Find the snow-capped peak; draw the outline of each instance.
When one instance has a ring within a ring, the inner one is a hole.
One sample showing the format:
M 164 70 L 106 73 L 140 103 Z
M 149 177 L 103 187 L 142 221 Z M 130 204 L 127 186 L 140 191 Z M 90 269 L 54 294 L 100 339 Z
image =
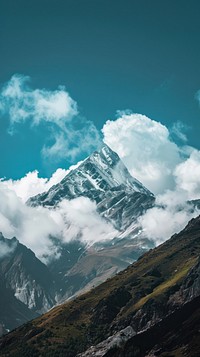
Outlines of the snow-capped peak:
M 97 196 L 99 196 L 100 192 L 107 192 L 120 186 L 125 192 L 137 192 L 148 195 L 152 195 L 137 179 L 133 178 L 117 154 L 104 144 L 99 151 L 96 151 L 87 158 L 77 167 L 69 172 L 60 183 L 54 186 L 47 192 L 34 197 L 29 200 L 29 204 L 34 205 L 48 205 L 53 206 L 55 205 L 64 198 L 71 199 L 81 196 L 86 196 L 95 201 Z

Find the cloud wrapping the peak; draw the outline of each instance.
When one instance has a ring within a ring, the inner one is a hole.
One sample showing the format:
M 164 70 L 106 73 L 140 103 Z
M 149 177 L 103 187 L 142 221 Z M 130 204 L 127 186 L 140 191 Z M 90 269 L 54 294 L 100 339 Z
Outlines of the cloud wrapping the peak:
M 68 242 L 75 237 L 79 237 L 83 241 L 88 243 L 92 243 L 111 239 L 115 237 L 118 232 L 114 229 L 112 225 L 102 218 L 97 211 L 96 203 L 88 198 L 86 197 L 79 197 L 70 201 L 65 199 L 61 201 L 57 208 L 53 214 L 54 216 L 57 213 L 62 216 L 64 223 L 63 239 Z
M 148 210 L 144 215 L 139 218 L 139 222 L 143 229 L 146 236 L 153 241 L 157 245 L 163 242 L 171 237 L 174 233 L 178 233 L 185 227 L 189 220 L 195 217 L 200 213 L 198 209 L 193 207 L 187 200 L 187 194 L 181 190 L 177 189 L 173 191 L 167 191 L 163 194 L 156 197 L 156 206 Z
M 77 238 L 88 244 L 100 241 L 114 238 L 117 232 L 112 225 L 108 223 L 97 213 L 96 204 L 85 197 L 80 197 L 70 201 L 66 200 L 61 201 L 56 208 L 52 209 L 41 207 L 32 207 L 28 206 L 18 197 L 13 189 L 9 189 L 4 183 L 0 182 L 0 230 L 6 238 L 11 238 L 15 236 L 19 241 L 27 247 L 33 250 L 36 255 L 43 261 L 46 262 L 50 259 L 59 257 L 61 245 Z M 3 246 L 3 255 L 10 253 Z M 54 238 L 52 242 L 51 236 Z
M 49 131 L 49 136 L 50 140 L 45 143 L 41 151 L 44 157 L 52 158 L 58 161 L 63 158 L 67 158 L 72 161 L 82 152 L 88 153 L 98 146 L 99 138 L 99 134 L 93 123 L 79 116 L 77 104 L 70 96 L 64 86 L 59 86 L 57 90 L 37 89 L 32 89 L 29 84 L 31 78 L 16 73 L 3 87 L 0 94 L 0 112 L 8 118 L 10 123 L 9 130 L 9 134 L 14 134 L 17 125 L 29 122 L 31 127 L 37 127 L 44 122 Z
M 49 212 L 42 207 L 35 209 L 31 207 L 26 206 L 19 197 L 17 197 L 14 191 L 7 188 L 0 182 L 0 229 L 3 234 L 6 238 L 10 238 L 14 237 L 18 238 L 20 242 L 24 244 L 35 252 L 38 257 L 41 257 L 51 255 L 53 245 L 50 239 L 50 234 L 52 234 L 55 238 L 59 236 L 59 228 L 49 214 Z
M 131 174 L 144 184 L 151 191 L 156 194 L 161 192 L 174 186 L 174 180 L 172 173 L 178 163 L 182 162 L 178 146 L 170 140 L 170 134 L 168 129 L 160 123 L 140 114 L 133 114 L 119 113 L 123 115 L 114 121 L 108 120 L 103 127 L 102 131 L 104 136 L 104 142 L 110 146 L 113 150 L 117 152 L 129 170 Z
M 174 171 L 177 187 L 185 192 L 187 192 L 188 198 L 188 199 L 192 200 L 193 199 L 199 199 L 200 197 L 200 151 L 194 149 L 189 157 L 184 161 L 178 165 L 177 166 Z

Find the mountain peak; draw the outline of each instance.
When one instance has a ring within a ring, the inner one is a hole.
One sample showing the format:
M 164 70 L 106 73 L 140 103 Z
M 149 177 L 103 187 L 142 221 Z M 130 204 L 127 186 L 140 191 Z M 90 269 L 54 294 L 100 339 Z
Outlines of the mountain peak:
M 105 144 L 99 150 L 94 152 L 77 167 L 69 172 L 60 183 L 50 188 L 48 192 L 43 193 L 29 199 L 28 203 L 33 206 L 40 205 L 46 205 L 53 206 L 59 202 L 64 198 L 71 199 L 82 196 L 88 197 L 94 201 L 101 194 L 120 187 L 125 192 L 137 192 L 153 197 L 153 194 L 140 183 L 137 179 L 133 178 L 124 164 L 117 154 Z
M 96 151 L 90 155 L 90 159 L 94 158 L 94 160 L 98 160 L 100 157 L 103 162 L 112 167 L 112 166 L 116 165 L 116 163 L 120 161 L 120 159 L 117 153 L 112 150 L 107 144 L 103 144 L 103 146 L 97 151 Z

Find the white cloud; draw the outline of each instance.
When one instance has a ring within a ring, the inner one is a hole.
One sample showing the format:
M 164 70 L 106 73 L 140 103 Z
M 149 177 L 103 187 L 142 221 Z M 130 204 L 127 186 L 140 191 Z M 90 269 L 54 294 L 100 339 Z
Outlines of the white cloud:
M 42 154 L 44 158 L 54 157 L 58 161 L 64 157 L 68 157 L 68 160 L 74 161 L 77 156 L 81 153 L 86 155 L 90 153 L 100 145 L 100 141 L 99 134 L 96 128 L 92 122 L 84 120 L 83 118 L 79 118 L 79 122 L 80 128 L 79 126 L 75 129 L 71 123 L 63 130 L 56 133 L 57 132 L 53 132 L 54 140 L 53 144 L 49 145 L 47 144 L 43 146 L 42 150 Z
M 59 168 L 53 174 L 50 178 L 50 179 L 38 177 L 38 171 L 36 170 L 32 172 L 27 173 L 23 178 L 16 180 L 8 179 L 10 180 L 3 180 L 2 178 L 1 184 L 10 189 L 14 191 L 18 197 L 19 197 L 25 202 L 31 197 L 43 192 L 47 191 L 50 187 L 56 184 L 62 180 L 66 175 L 69 171 L 70 170 L 66 170 Z
M 184 143 L 186 143 L 188 141 L 187 137 L 185 133 L 185 131 L 189 129 L 188 126 L 184 125 L 181 121 L 178 121 L 174 123 L 170 131 L 171 135 L 174 136 Z
M 6 84 L 3 88 L 0 94 L 0 112 L 9 118 L 10 124 L 9 130 L 10 134 L 14 134 L 15 130 L 16 124 L 22 124 L 29 121 L 31 126 L 38 126 L 44 122 L 49 131 L 49 138 L 50 142 L 45 143 L 41 151 L 44 157 L 53 158 L 57 161 L 65 157 L 72 160 L 81 153 L 85 152 L 86 154 L 98 146 L 99 142 L 99 134 L 93 123 L 79 116 L 77 104 L 69 95 L 64 86 L 60 86 L 57 90 L 52 91 L 45 89 L 31 89 L 29 85 L 30 78 L 26 76 L 15 74 Z
M 15 192 L 18 197 L 21 198 L 24 203 L 29 199 L 29 198 L 41 193 L 48 191 L 52 186 L 57 184 L 58 183 L 72 170 L 73 170 L 79 166 L 83 161 L 81 161 L 74 165 L 70 166 L 69 169 L 65 170 L 66 169 L 59 168 L 55 171 L 49 179 L 45 178 L 39 177 L 39 172 L 36 170 L 32 172 L 27 173 L 25 176 L 20 179 L 16 180 L 12 180 L 12 179 L 7 180 L 4 178 L 0 178 L 0 181 L 1 185 Z
M 11 131 L 14 129 L 14 124 L 23 122 L 30 119 L 32 125 L 38 125 L 42 121 L 54 123 L 60 127 L 64 127 L 67 121 L 71 119 L 73 116 L 78 115 L 77 104 L 69 95 L 63 86 L 54 91 L 49 91 L 45 89 L 40 89 L 32 90 L 28 85 L 30 77 L 17 74 L 12 76 L 12 77 L 3 88 L 1 94 L 1 100 L 3 104 L 4 110 L 8 114 L 10 119 Z
M 181 190 L 177 189 L 173 191 L 168 190 L 164 195 L 159 195 L 156 199 L 156 204 L 157 206 L 150 209 L 141 217 L 140 216 L 139 221 L 147 237 L 153 241 L 157 245 L 163 242 L 174 234 L 179 232 L 185 227 L 189 220 L 195 217 L 200 213 L 198 209 L 194 209 L 187 201 L 187 194 Z
M 9 242 L 10 243 L 12 244 L 8 244 L 8 242 L 4 241 L 0 240 L 0 259 L 11 254 L 15 249 L 17 245 L 17 241 Z
M 110 146 L 113 150 L 117 152 L 129 170 L 131 174 L 144 184 L 145 186 L 155 194 L 163 192 L 164 190 L 173 188 L 175 184 L 173 174 L 174 168 L 182 161 L 179 148 L 175 143 L 170 140 L 170 134 L 168 129 L 160 123 L 150 119 L 144 115 L 138 114 L 127 114 L 119 113 L 123 115 L 115 121 L 108 120 L 103 127 L 102 131 L 104 136 L 104 142 Z
M 17 196 L 13 189 L 9 189 L 0 181 L 0 230 L 6 238 L 18 237 L 19 241 L 34 251 L 39 258 L 45 262 L 50 257 L 55 257 L 59 256 L 59 252 L 60 242 L 64 243 L 77 238 L 88 243 L 113 238 L 116 234 L 115 229 L 100 217 L 96 210 L 96 204 L 92 202 L 87 198 L 81 197 L 71 201 L 63 200 L 56 209 L 50 209 L 42 207 L 29 207 Z M 51 237 L 56 239 L 52 242 Z
M 70 201 L 64 200 L 61 202 L 56 210 L 63 218 L 65 223 L 64 227 L 63 236 L 65 241 L 70 241 L 74 237 L 79 236 L 84 241 L 90 243 L 111 239 L 116 236 L 117 232 L 110 223 L 106 222 L 97 212 L 96 207 L 96 203 L 91 201 L 88 197 L 80 197 Z
M 174 175 L 176 180 L 177 187 L 178 187 L 187 193 L 188 199 L 199 199 L 200 197 L 200 151 L 194 149 L 188 159 L 178 165 L 177 166 L 174 171 Z
M 58 238 L 59 232 L 59 228 L 49 214 L 47 210 L 41 207 L 36 209 L 25 205 L 20 198 L 16 196 L 15 192 L 7 188 L 0 182 L 0 230 L 6 238 L 11 238 L 14 236 L 18 238 L 20 242 L 24 244 L 31 249 L 40 257 L 44 255 L 51 255 L 52 244 L 49 235 L 51 234 Z

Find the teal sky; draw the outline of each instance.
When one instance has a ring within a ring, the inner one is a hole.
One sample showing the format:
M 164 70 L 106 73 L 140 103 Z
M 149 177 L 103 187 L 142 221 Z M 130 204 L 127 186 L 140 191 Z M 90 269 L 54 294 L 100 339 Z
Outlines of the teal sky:
M 108 118 L 115 119 L 116 111 L 128 109 L 145 115 L 170 127 L 177 121 L 181 121 L 187 128 L 188 143 L 200 149 L 199 137 L 200 129 L 200 111 L 199 104 L 195 97 L 196 92 L 200 89 L 200 2 L 195 0 L 150 0 L 45 0 L 0 0 L 0 85 L 6 82 L 17 72 L 31 77 L 31 88 L 45 88 L 53 91 L 60 85 L 64 85 L 72 98 L 77 102 L 80 114 L 95 124 L 99 131 Z M 15 134 L 11 136 L 8 132 L 9 123 L 6 114 L 0 117 L 0 177 L 18 178 L 31 170 L 38 169 L 41 175 L 49 176 L 57 167 L 68 167 L 74 160 L 46 161 L 42 159 L 40 151 L 48 132 L 44 124 L 40 129 L 31 127 L 27 124 L 18 126 Z M 81 159 L 81 154 L 74 161 Z

